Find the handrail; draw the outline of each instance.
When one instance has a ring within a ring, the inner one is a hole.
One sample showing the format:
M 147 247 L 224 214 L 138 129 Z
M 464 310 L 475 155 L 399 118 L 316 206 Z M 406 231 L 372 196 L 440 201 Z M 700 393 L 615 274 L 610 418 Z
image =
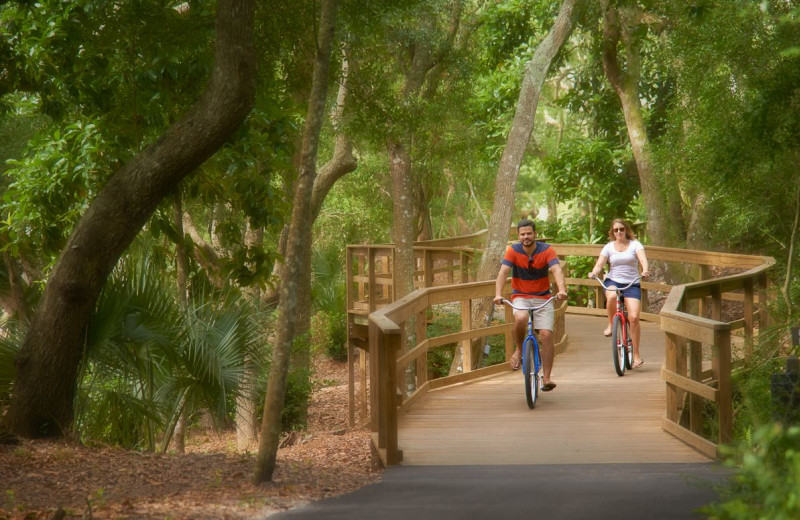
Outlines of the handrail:
M 765 302 L 768 285 L 766 271 L 776 262 L 770 257 L 753 257 L 760 260 L 762 264 L 742 273 L 677 286 L 672 289 L 661 311 L 661 327 L 666 336 L 666 360 L 661 374 L 667 385 L 666 415 L 662 418 L 662 428 L 712 458 L 718 457 L 719 446 L 732 441 L 733 427 L 733 395 L 731 375 L 737 357 L 748 358 L 752 352 L 753 333 L 756 319 L 761 330 L 768 326 Z M 722 321 L 722 294 L 730 291 L 744 291 L 743 319 L 730 322 Z M 712 401 L 717 407 L 718 436 L 715 442 L 703 435 L 703 400 Z M 687 311 L 693 301 L 711 297 L 711 319 Z M 744 328 L 742 352 L 734 353 L 733 331 Z M 711 352 L 711 371 L 703 369 L 704 346 Z M 761 294 L 756 299 L 756 290 Z
M 428 351 L 442 345 L 456 343 L 466 348 L 473 339 L 503 333 L 506 337 L 506 358 L 514 351 L 509 316 L 503 324 L 472 329 L 471 322 L 472 300 L 494 296 L 494 281 L 470 281 L 469 266 L 481 251 L 465 247 L 462 241 L 450 248 L 438 243 L 417 243 L 417 290 L 394 302 L 392 296 L 393 245 L 369 246 L 348 246 L 348 305 L 350 377 L 350 419 L 352 425 L 355 407 L 353 357 L 356 350 L 369 354 L 370 410 L 366 410 L 366 385 L 362 385 L 361 417 L 369 416 L 374 452 L 385 466 L 402 461 L 402 452 L 397 445 L 397 419 L 428 391 L 448 385 L 509 370 L 507 364 L 473 370 L 466 355 L 462 373 L 428 381 L 425 358 Z M 646 281 L 642 283 L 644 299 L 649 291 L 668 294 L 659 314 L 643 312 L 640 318 L 660 323 L 665 333 L 666 360 L 662 372 L 667 394 L 667 405 L 661 427 L 710 457 L 716 457 L 718 445 L 729 441 L 732 434 L 732 407 L 731 372 L 738 359 L 749 355 L 755 330 L 766 327 L 767 271 L 775 262 L 769 257 L 647 246 L 647 254 L 651 262 L 659 260 L 698 269 L 685 274 L 697 280 L 674 286 Z M 425 319 L 436 304 L 459 305 L 462 324 L 460 332 L 436 338 L 425 338 Z M 594 292 L 595 308 L 586 308 L 586 301 L 562 305 L 558 310 L 557 341 L 566 343 L 563 321 L 565 312 L 605 315 L 602 301 L 604 294 L 591 279 L 567 277 L 568 285 Z M 568 267 L 572 257 L 597 257 L 603 246 L 592 244 L 551 244 Z M 719 435 L 714 441 L 702 435 L 704 399 L 716 404 Z M 722 301 L 738 302 L 742 317 L 729 322 L 722 321 Z M 407 366 L 416 367 L 416 386 L 410 393 L 402 382 Z M 711 279 L 712 267 L 746 269 L 739 273 Z M 366 363 L 362 354 L 362 381 L 367 380 Z M 359 264 L 369 269 L 354 274 L 354 265 Z M 408 335 L 417 337 L 407 350 Z M 361 255 L 357 260 L 350 255 Z

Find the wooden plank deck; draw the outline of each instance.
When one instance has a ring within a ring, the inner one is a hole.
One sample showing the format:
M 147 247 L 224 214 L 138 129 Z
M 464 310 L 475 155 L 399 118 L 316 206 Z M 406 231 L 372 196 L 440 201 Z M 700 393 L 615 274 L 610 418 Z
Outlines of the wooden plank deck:
M 656 324 L 643 323 L 642 339 L 644 366 L 618 377 L 614 371 L 609 339 L 602 336 L 605 320 L 599 317 L 568 315 L 566 324 L 570 342 L 567 350 L 556 357 L 552 379 L 559 385 L 553 392 L 541 393 L 535 410 L 529 410 L 525 402 L 523 378 L 520 372 L 509 372 L 481 380 L 431 392 L 399 420 L 399 446 L 403 453 L 403 465 L 575 464 L 600 463 L 686 463 L 709 462 L 708 458 L 662 430 L 659 423 L 665 411 L 665 385 L 660 376 L 664 355 L 664 337 Z

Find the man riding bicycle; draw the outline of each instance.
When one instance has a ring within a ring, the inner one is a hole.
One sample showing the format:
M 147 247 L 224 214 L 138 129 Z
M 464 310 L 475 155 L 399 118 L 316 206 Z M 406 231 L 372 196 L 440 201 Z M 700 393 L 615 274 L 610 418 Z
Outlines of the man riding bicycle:
M 503 292 L 507 278 L 511 275 L 512 294 L 511 299 L 517 307 L 534 308 L 551 295 L 548 273 L 552 271 L 558 288 L 557 299 L 562 300 L 567 298 L 566 284 L 564 274 L 555 251 L 549 244 L 535 241 L 536 233 L 534 222 L 528 219 L 521 219 L 517 225 L 519 242 L 510 245 L 506 251 L 496 281 L 496 293 L 494 304 L 500 304 L 503 299 Z M 543 391 L 550 391 L 556 387 L 556 383 L 551 380 L 551 373 L 555 356 L 552 333 L 554 321 L 554 304 L 550 303 L 534 312 L 534 325 L 539 334 L 543 369 Z M 514 310 L 514 332 L 515 350 L 510 359 L 512 369 L 517 370 L 520 366 L 522 345 L 527 328 L 528 314 L 526 310 Z

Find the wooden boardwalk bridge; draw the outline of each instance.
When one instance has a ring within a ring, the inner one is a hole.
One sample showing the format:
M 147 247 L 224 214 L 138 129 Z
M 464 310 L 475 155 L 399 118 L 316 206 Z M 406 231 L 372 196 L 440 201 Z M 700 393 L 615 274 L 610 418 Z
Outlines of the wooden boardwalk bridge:
M 664 360 L 664 335 L 656 324 L 643 323 L 642 342 L 645 365 L 620 377 L 614 372 L 609 338 L 602 337 L 605 319 L 578 315 L 567 315 L 566 326 L 570 338 L 568 348 L 557 356 L 553 376 L 558 385 L 554 391 L 541 394 L 534 411 L 527 408 L 521 373 L 510 371 L 429 392 L 398 420 L 399 447 L 403 450 L 403 465 L 569 464 L 604 463 L 647 463 L 704 462 L 710 459 L 663 430 L 660 425 L 667 401 L 660 369 Z
M 647 253 L 652 266 L 658 264 L 678 282 L 642 282 L 644 302 L 653 294 L 663 302 L 657 314 L 642 312 L 644 366 L 620 378 L 613 372 L 609 340 L 600 333 L 605 326 L 604 293 L 581 273 L 571 273 L 570 265 L 593 265 L 602 246 L 586 244 L 553 244 L 566 271 L 571 300 L 557 308 L 555 330 L 557 356 L 553 377 L 559 385 L 555 391 L 542 395 L 535 411 L 527 410 L 521 376 L 502 363 L 487 367 L 475 366 L 475 340 L 502 336 L 507 360 L 513 350 L 510 311 L 487 326 L 472 323 L 473 308 L 478 302 L 494 295 L 494 281 L 474 281 L 472 272 L 481 249 L 481 234 L 415 244 L 417 263 L 414 293 L 395 299 L 393 245 L 347 246 L 348 355 L 350 370 L 349 423 L 354 426 L 356 415 L 370 420 L 373 453 L 381 465 L 503 464 L 621 462 L 699 462 L 716 458 L 719 446 L 731 440 L 733 429 L 733 370 L 757 348 L 758 331 L 768 327 L 768 270 L 775 260 L 767 257 L 648 246 Z M 440 378 L 429 370 L 429 354 L 438 349 L 454 349 L 464 354 L 458 372 Z M 455 331 L 430 338 L 429 325 L 446 313 L 460 322 Z

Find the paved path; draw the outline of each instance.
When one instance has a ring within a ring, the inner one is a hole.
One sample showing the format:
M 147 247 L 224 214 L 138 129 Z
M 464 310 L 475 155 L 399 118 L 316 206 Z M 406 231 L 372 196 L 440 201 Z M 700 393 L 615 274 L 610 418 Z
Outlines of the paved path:
M 527 410 L 520 373 L 510 372 L 489 379 L 433 392 L 401 419 L 399 441 L 404 454 L 403 465 L 388 468 L 381 482 L 352 493 L 274 515 L 269 519 L 361 519 L 410 520 L 529 519 L 564 520 L 601 519 L 630 520 L 683 520 L 703 517 L 694 510 L 718 498 L 714 488 L 729 475 L 716 464 L 660 429 L 666 391 L 659 375 L 664 353 L 664 338 L 656 325 L 643 323 L 643 355 L 646 365 L 620 378 L 613 371 L 609 340 L 600 335 L 604 324 L 602 318 L 568 315 L 567 328 L 570 339 L 569 348 L 557 357 L 553 377 L 559 387 L 543 395 L 535 410 Z
M 716 499 L 713 486 L 724 478 L 725 473 L 714 464 L 700 464 L 617 464 L 513 466 L 394 466 L 387 470 L 382 481 L 346 495 L 321 501 L 269 517 L 273 520 L 343 520 L 359 519 L 382 520 L 464 520 L 476 519 L 505 520 L 517 519 L 572 520 L 608 519 L 619 520 L 683 520 L 704 518 L 694 510 Z

